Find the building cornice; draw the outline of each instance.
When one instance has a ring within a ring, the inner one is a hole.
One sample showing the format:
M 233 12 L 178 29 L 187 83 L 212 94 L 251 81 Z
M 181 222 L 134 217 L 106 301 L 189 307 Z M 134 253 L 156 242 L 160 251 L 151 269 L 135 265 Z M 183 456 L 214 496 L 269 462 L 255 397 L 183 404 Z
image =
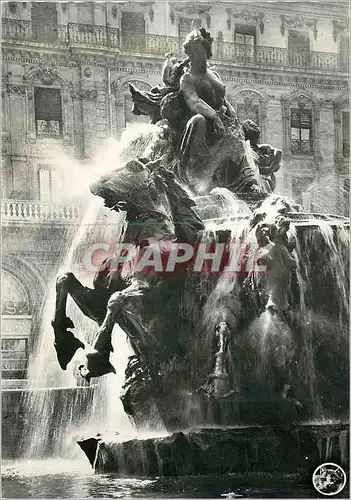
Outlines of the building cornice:
M 49 61 L 52 71 L 56 67 L 72 69 L 84 66 L 93 66 L 118 72 L 134 74 L 147 75 L 157 75 L 161 78 L 163 58 L 150 57 L 126 56 L 122 54 L 116 54 L 112 58 L 111 54 L 106 54 L 74 53 L 76 60 L 72 60 L 72 56 L 60 53 L 54 59 L 42 51 L 26 50 L 10 50 L 4 49 L 2 55 L 3 61 L 13 61 L 22 64 L 32 64 L 39 65 Z M 234 66 L 231 64 L 218 61 L 212 61 L 224 81 L 233 82 L 262 84 L 272 86 L 282 86 L 300 88 L 316 88 L 343 91 L 347 91 L 349 87 L 347 74 L 339 73 L 328 73 L 324 71 L 286 68 L 284 72 L 279 72 L 272 68 L 265 69 L 253 67 Z M 20 82 L 10 82 L 14 84 Z
M 279 2 L 266 0 L 259 2 L 254 1 L 252 2 L 247 0 L 244 2 L 216 0 L 216 5 L 225 8 L 248 8 L 253 12 L 273 13 L 280 15 L 294 16 L 297 12 L 303 16 L 313 17 L 319 19 L 332 19 L 343 20 L 349 17 L 349 6 L 348 2 L 338 1 L 339 0 L 331 1 L 303 1 L 305 2 L 287 0 L 283 2 Z M 207 4 L 208 0 L 203 3 Z

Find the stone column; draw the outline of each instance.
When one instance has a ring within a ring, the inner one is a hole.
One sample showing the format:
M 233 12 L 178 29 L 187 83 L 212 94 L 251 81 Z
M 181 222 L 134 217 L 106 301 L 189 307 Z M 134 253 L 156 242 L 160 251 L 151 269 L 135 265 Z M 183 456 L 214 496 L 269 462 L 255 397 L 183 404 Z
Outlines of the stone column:
M 286 194 L 285 177 L 286 179 L 286 168 L 285 159 L 287 151 L 284 148 L 282 108 L 279 100 L 272 98 L 265 107 L 266 115 L 265 123 L 266 133 L 261 140 L 262 143 L 268 143 L 277 148 L 282 150 L 283 154 L 283 159 L 280 170 L 275 174 L 277 182 L 275 192 L 284 195 Z
M 83 122 L 83 114 L 82 101 L 78 91 L 71 90 L 72 107 L 73 119 L 73 149 L 74 157 L 79 159 L 83 158 L 84 154 L 84 145 Z
M 115 97 L 116 124 L 116 130 L 118 139 L 124 130 L 125 124 L 125 112 L 124 105 L 125 107 L 124 98 L 124 90 L 123 90 L 120 78 L 119 78 L 113 82 L 112 85 Z
M 102 88 L 97 91 L 96 108 L 96 137 L 98 145 L 102 141 L 100 140 L 105 140 L 109 135 L 109 125 L 108 120 L 110 119 L 109 115 L 108 104 L 108 98 L 105 88 Z
M 334 162 L 336 170 L 339 171 L 341 170 L 343 162 L 342 147 L 342 112 L 340 106 L 336 103 L 334 103 L 334 109 L 333 107 L 334 115 L 334 128 L 335 132 L 334 141 Z
M 313 141 L 313 151 L 315 167 L 316 171 L 320 168 L 322 159 L 321 155 L 320 144 L 320 121 L 321 107 L 321 103 L 313 103 Z
M 74 140 L 73 125 L 73 103 L 72 98 L 70 94 L 68 85 L 64 85 L 62 88 L 62 109 L 63 131 L 63 138 L 65 147 L 72 146 Z
M 82 131 L 84 140 L 83 141 L 83 148 L 84 146 L 83 155 L 86 158 L 92 158 L 94 154 L 95 141 L 96 127 L 96 111 L 97 89 L 84 88 L 80 90 L 80 94 L 82 105 L 83 125 L 83 129 Z
M 283 186 L 284 192 L 286 196 L 292 196 L 292 177 L 290 172 L 291 162 L 291 153 L 290 130 L 290 104 L 287 102 L 282 102 L 282 111 L 283 149 L 283 166 L 282 166 L 284 173 Z
M 32 81 L 26 83 L 26 114 L 27 128 L 26 126 L 27 132 L 27 140 L 30 142 L 36 142 L 36 132 L 35 115 L 34 92 L 34 86 Z

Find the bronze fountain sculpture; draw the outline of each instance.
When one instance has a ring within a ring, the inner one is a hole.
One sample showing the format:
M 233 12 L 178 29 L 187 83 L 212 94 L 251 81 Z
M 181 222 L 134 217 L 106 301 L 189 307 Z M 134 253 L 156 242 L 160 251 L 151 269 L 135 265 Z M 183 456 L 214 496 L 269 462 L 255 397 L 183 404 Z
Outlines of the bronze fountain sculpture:
M 291 229 L 291 220 L 303 218 L 302 209 L 286 198 L 272 194 L 275 187 L 275 174 L 280 167 L 283 152 L 271 146 L 258 144 L 260 130 L 250 119 L 240 123 L 225 93 L 225 87 L 218 74 L 208 64 L 213 40 L 206 28 L 195 28 L 184 41 L 185 60 L 178 60 L 171 54 L 167 55 L 163 70 L 163 83 L 147 92 L 130 85 L 134 113 L 148 115 L 158 131 L 158 138 L 147 156 L 136 158 L 98 180 L 91 188 L 92 193 L 103 198 L 107 208 L 126 213 L 127 228 L 120 243 L 130 243 L 149 266 L 133 266 L 118 256 L 103 262 L 91 289 L 84 287 L 71 272 L 58 277 L 56 309 L 52 324 L 55 335 L 55 347 L 61 368 L 65 369 L 77 350 L 85 345 L 72 334 L 73 323 L 66 315 L 66 302 L 68 293 L 83 313 L 99 325 L 92 352 L 87 354 L 86 363 L 80 366 L 80 376 L 87 380 L 115 371 L 110 360 L 112 328 L 117 322 L 126 333 L 134 352 L 126 368 L 126 381 L 122 398 L 125 410 L 137 424 L 145 421 L 155 404 L 168 430 L 182 429 L 202 423 L 229 425 L 270 421 L 293 421 L 314 416 L 318 377 L 327 377 L 320 365 L 313 374 L 301 372 L 300 365 L 307 361 L 316 368 L 314 357 L 322 333 L 314 318 L 323 311 L 312 300 L 302 306 L 314 310 L 308 325 L 311 338 L 302 340 L 306 320 L 299 314 L 303 301 L 299 293 L 301 266 L 296 257 L 297 237 Z M 227 250 L 231 242 L 231 229 L 208 232 L 195 202 L 199 197 L 210 194 L 213 188 L 223 188 L 247 203 L 251 210 L 246 229 L 240 237 L 255 243 L 258 250 L 255 265 L 266 267 L 265 273 L 248 272 L 222 273 L 225 263 L 221 262 L 218 273 L 195 272 L 192 259 L 169 273 L 151 272 L 149 258 L 157 241 L 161 261 L 169 259 L 172 244 L 193 246 L 220 244 Z M 347 314 L 341 304 L 336 304 L 332 316 L 343 322 Z M 341 345 L 346 346 L 347 339 L 343 333 L 337 336 Z M 340 393 L 345 394 L 346 386 L 341 376 Z M 328 408 L 334 411 L 334 403 L 326 402 Z

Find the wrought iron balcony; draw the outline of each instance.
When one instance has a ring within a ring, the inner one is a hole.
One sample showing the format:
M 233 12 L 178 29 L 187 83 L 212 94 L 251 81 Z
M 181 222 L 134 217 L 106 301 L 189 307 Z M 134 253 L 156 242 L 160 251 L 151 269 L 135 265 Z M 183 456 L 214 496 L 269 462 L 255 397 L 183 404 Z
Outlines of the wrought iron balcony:
M 1 202 L 1 211 L 2 219 L 4 224 L 11 222 L 30 223 L 79 223 L 82 215 L 80 207 L 78 206 L 66 203 L 51 203 L 37 202 L 22 200 L 3 199 Z
M 123 53 L 139 54 L 151 56 L 164 56 L 168 51 L 180 55 L 182 51 L 182 39 L 158 34 L 141 34 L 123 33 L 119 29 L 104 25 L 95 25 L 76 23 L 69 23 L 65 25 L 58 25 L 57 29 L 51 34 L 47 34 L 46 39 L 41 38 L 32 31 L 31 22 L 5 18 L 3 22 L 2 38 L 6 39 L 55 45 L 91 47 L 113 50 L 117 50 Z M 347 57 L 342 57 L 339 53 L 316 52 L 293 52 L 284 48 L 264 46 L 252 46 L 216 41 L 213 45 L 213 58 L 218 61 L 227 62 L 243 67 L 267 67 L 292 68 L 321 71 L 336 72 L 348 72 L 349 62 Z

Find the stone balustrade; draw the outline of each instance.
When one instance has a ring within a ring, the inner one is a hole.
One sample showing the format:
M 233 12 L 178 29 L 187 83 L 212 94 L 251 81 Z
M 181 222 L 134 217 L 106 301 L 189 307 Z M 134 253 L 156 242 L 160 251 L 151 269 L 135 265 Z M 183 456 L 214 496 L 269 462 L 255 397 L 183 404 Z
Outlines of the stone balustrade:
M 118 28 L 102 25 L 94 25 L 78 23 L 69 23 L 65 25 L 58 25 L 57 36 L 54 42 L 50 34 L 50 39 L 36 40 L 32 33 L 31 21 L 3 18 L 3 25 L 2 38 L 21 41 L 35 42 L 49 44 L 70 46 L 74 45 L 118 50 L 125 53 L 138 54 L 163 57 L 168 52 L 173 52 L 178 55 L 182 55 L 182 39 L 158 34 L 134 34 L 121 32 Z M 343 72 L 348 72 L 349 63 L 347 58 L 343 58 L 337 53 L 317 52 L 313 51 L 303 52 L 293 52 L 284 48 L 264 46 L 253 46 L 215 41 L 213 45 L 213 58 L 218 61 L 229 62 L 239 66 L 258 67 L 268 67 L 293 68 L 332 72 L 336 71 Z
M 1 212 L 2 220 L 4 224 L 11 222 L 32 223 L 78 223 L 81 218 L 81 210 L 79 206 L 66 203 L 49 203 L 21 200 L 3 199 L 1 202 Z
M 2 38 L 7 39 L 30 40 L 32 37 L 32 26 L 30 21 L 13 19 L 6 18 L 2 18 Z

